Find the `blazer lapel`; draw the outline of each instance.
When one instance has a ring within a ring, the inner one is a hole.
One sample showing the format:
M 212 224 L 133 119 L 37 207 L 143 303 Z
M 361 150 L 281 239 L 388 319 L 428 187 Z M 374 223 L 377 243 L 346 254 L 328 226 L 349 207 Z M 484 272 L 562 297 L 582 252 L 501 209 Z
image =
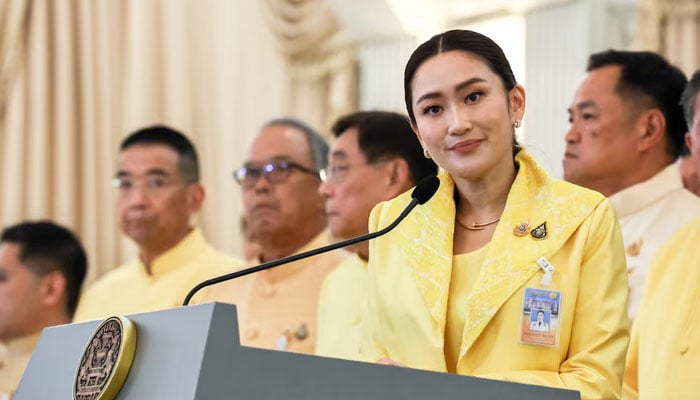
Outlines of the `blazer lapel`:
M 414 280 L 429 310 L 434 322 L 440 329 L 442 340 L 444 338 L 447 304 L 452 265 L 455 205 L 453 198 L 453 183 L 449 175 L 441 171 L 438 175 L 441 181 L 438 191 L 431 200 L 422 206 L 417 207 L 405 222 L 408 226 L 401 232 L 402 236 L 396 238 L 403 243 L 397 243 L 403 250 L 403 262 L 411 268 Z M 405 230 L 408 234 L 403 236 Z

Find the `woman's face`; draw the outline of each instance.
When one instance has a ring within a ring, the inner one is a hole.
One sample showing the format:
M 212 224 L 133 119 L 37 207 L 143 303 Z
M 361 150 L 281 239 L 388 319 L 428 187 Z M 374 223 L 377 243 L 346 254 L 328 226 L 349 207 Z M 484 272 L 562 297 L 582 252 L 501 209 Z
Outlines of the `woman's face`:
M 469 180 L 478 180 L 502 162 L 512 163 L 513 125 L 516 119 L 522 118 L 525 101 L 524 89 L 518 85 L 507 94 L 501 78 L 488 67 L 481 58 L 465 51 L 450 51 L 430 57 L 418 68 L 411 82 L 412 96 L 411 102 L 416 121 L 417 136 L 437 164 L 453 176 Z

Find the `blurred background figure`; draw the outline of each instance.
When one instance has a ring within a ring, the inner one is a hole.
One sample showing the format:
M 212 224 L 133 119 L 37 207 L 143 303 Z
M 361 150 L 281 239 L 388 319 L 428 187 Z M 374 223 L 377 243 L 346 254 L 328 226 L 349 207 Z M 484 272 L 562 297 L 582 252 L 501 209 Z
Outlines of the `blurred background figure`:
M 251 266 L 323 246 L 333 241 L 327 230 L 323 199 L 318 191 L 321 180 L 319 173 L 327 164 L 328 144 L 312 127 L 296 119 L 273 119 L 264 125 L 252 143 L 244 165 L 234 172 L 234 178 L 241 185 L 245 214 L 246 240 L 256 244 L 258 258 L 247 260 Z M 317 334 L 316 327 L 318 295 L 322 281 L 347 255 L 343 250 L 337 250 L 211 286 L 203 291 L 202 301 L 219 301 L 237 304 L 241 344 L 249 346 L 313 354 Z
M 564 178 L 568 181 L 597 191 L 610 198 L 616 209 L 624 239 L 630 291 L 628 310 L 632 320 L 638 307 L 651 258 L 658 247 L 690 219 L 700 215 L 700 199 L 685 189 L 675 163 L 681 152 L 687 127 L 679 101 L 687 80 L 683 72 L 656 53 L 610 50 L 591 55 L 587 67 L 587 74 L 575 94 L 569 110 L 570 127 L 565 137 L 566 151 L 563 162 Z
M 393 198 L 409 189 L 422 179 L 437 173 L 437 165 L 424 156 L 422 148 L 411 127 L 407 117 L 397 113 L 377 111 L 361 111 L 341 117 L 331 128 L 335 138 L 330 148 L 328 166 L 325 170 L 324 180 L 319 190 L 325 201 L 325 208 L 330 233 L 341 239 L 348 239 L 368 233 L 368 223 L 370 212 L 377 203 Z M 315 354 L 332 357 L 359 359 L 360 320 L 364 301 L 366 269 L 369 256 L 369 243 L 365 241 L 345 249 L 355 254 L 348 258 L 325 279 L 319 299 L 318 336 Z
M 166 126 L 152 126 L 136 131 L 123 140 L 118 158 L 117 169 L 113 182 L 118 193 L 119 219 L 122 232 L 139 247 L 138 257 L 106 274 L 88 288 L 81 299 L 75 320 L 80 321 L 105 318 L 110 316 L 145 312 L 180 306 L 190 289 L 201 281 L 230 272 L 244 263 L 215 250 L 206 240 L 200 228 L 194 224 L 194 217 L 200 210 L 205 197 L 205 189 L 200 180 L 199 160 L 194 146 L 185 135 Z
M 669 240 L 661 246 L 655 255 L 649 273 L 638 314 L 633 324 L 630 345 L 627 358 L 624 382 L 623 400 L 682 399 L 694 399 L 700 391 L 700 382 L 697 378 L 697 372 L 700 367 L 700 320 L 698 316 L 698 295 L 700 291 L 700 267 L 695 249 L 700 241 L 700 219 L 696 218 L 682 228 Z M 689 129 L 686 139 L 695 166 L 700 166 L 700 69 L 693 75 L 685 90 L 681 101 Z
M 16 388 L 44 327 L 70 323 L 76 308 L 87 267 L 87 258 L 79 239 L 71 232 L 63 227 L 47 221 L 25 222 L 5 228 L 0 235 L 0 394 L 11 394 Z

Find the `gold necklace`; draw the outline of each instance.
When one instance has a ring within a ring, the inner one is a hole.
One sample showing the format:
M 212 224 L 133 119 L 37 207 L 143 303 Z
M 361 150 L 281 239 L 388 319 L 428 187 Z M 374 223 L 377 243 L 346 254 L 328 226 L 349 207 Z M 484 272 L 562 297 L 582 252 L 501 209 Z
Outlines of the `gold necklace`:
M 456 223 L 467 230 L 475 231 L 479 231 L 484 229 L 484 227 L 494 224 L 500 221 L 500 217 L 498 217 L 498 218 L 488 222 L 482 223 L 472 222 L 471 226 L 465 225 L 464 224 L 460 222 L 458 218 L 455 218 Z

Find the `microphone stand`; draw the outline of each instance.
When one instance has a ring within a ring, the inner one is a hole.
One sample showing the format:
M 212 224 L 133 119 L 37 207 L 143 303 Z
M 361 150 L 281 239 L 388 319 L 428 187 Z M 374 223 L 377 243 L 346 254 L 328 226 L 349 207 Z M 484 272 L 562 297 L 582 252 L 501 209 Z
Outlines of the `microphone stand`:
M 283 264 L 290 263 L 305 258 L 313 256 L 357 243 L 363 241 L 372 239 L 382 235 L 388 232 L 397 226 L 408 214 L 416 205 L 424 203 L 427 199 L 424 200 L 413 197 L 411 201 L 397 218 L 389 225 L 381 230 L 315 249 L 274 260 L 258 265 L 209 279 L 198 284 L 189 291 L 183 302 L 183 306 L 187 306 L 194 295 L 200 290 L 205 287 L 229 280 L 234 279 L 260 271 L 276 267 Z

